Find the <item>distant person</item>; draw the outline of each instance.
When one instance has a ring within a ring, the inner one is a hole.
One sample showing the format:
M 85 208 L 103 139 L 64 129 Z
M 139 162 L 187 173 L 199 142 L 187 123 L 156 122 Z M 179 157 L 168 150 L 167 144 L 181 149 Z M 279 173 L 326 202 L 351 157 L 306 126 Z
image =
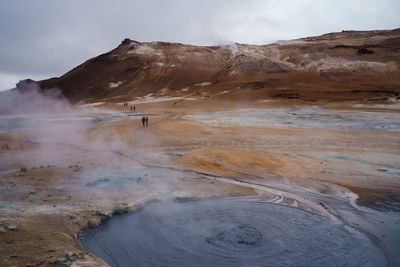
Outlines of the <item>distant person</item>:
M 131 106 L 130 108 L 131 112 L 133 110 Z
M 149 118 L 147 116 L 145 119 L 146 127 L 148 127 Z
M 142 120 L 143 127 L 145 127 L 146 119 L 145 117 L 142 117 L 141 121 Z
M 133 111 L 135 111 L 136 107 L 134 105 L 133 107 Z

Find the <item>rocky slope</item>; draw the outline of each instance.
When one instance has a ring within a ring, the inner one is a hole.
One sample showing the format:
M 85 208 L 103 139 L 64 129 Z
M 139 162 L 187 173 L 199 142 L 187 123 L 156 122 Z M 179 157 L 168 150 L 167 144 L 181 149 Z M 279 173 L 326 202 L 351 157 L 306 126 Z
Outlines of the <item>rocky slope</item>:
M 143 43 L 126 39 L 114 50 L 89 60 L 60 77 L 38 82 L 43 90 L 58 87 L 71 102 L 118 101 L 132 100 L 151 94 L 155 96 L 211 97 L 237 101 L 255 101 L 271 99 L 288 99 L 301 101 L 386 100 L 398 99 L 400 90 L 400 29 L 382 31 L 347 31 L 265 45 L 236 44 L 221 46 L 198 46 L 161 42 L 151 42 Z

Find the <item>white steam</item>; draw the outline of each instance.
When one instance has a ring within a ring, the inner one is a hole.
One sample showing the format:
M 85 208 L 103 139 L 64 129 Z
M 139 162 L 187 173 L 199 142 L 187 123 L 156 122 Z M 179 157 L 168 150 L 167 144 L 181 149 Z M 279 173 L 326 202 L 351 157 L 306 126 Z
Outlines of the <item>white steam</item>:
M 67 99 L 63 97 L 62 93 L 57 88 L 49 89 L 45 91 L 41 90 L 38 84 L 32 81 L 24 81 L 16 88 L 0 93 L 0 115 L 43 114 L 58 114 L 71 111 L 72 110 L 71 105 Z

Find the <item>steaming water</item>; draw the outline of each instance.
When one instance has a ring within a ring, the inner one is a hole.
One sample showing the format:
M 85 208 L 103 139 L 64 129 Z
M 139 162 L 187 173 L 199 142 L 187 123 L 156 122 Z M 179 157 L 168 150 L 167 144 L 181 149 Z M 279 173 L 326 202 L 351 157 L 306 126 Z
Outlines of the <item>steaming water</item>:
M 84 248 L 108 262 L 112 266 L 345 266 L 387 266 L 385 258 L 369 239 L 357 232 L 348 233 L 339 225 L 332 225 L 326 218 L 294 208 L 246 200 L 220 200 L 211 200 L 165 203 L 146 207 L 136 212 L 114 216 L 104 221 L 99 227 L 88 229 L 82 232 L 79 239 Z
M 115 113 L 117 114 L 88 114 L 56 115 L 52 116 L 48 115 L 33 115 L 31 116 L 27 115 L 5 116 L 0 116 L 0 132 L 10 131 L 20 129 L 31 129 L 29 128 L 40 129 L 54 127 L 58 127 L 63 125 L 91 123 L 100 123 L 112 121 L 123 120 L 140 120 L 139 116 L 131 115 L 133 114 Z

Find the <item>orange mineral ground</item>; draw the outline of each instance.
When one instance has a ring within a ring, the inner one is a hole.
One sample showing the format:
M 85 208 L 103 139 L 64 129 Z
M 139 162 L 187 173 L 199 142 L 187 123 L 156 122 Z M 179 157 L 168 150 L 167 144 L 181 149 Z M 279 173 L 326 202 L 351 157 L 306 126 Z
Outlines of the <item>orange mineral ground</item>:
M 126 39 L 114 50 L 89 60 L 60 77 L 42 81 L 24 80 L 14 89 L 0 94 L 0 266 L 52 266 L 56 264 L 72 264 L 76 266 L 104 266 L 106 262 L 82 249 L 77 239 L 78 232 L 89 226 L 94 226 L 116 211 L 133 211 L 146 204 L 173 199 L 220 197 L 252 198 L 305 210 L 329 218 L 330 222 L 365 234 L 384 254 L 388 265 L 400 266 L 400 67 L 400 29 L 384 31 L 347 31 L 265 45 L 234 44 L 227 46 L 202 47 L 162 42 L 142 43 Z M 142 127 L 141 117 L 149 117 L 149 127 Z

